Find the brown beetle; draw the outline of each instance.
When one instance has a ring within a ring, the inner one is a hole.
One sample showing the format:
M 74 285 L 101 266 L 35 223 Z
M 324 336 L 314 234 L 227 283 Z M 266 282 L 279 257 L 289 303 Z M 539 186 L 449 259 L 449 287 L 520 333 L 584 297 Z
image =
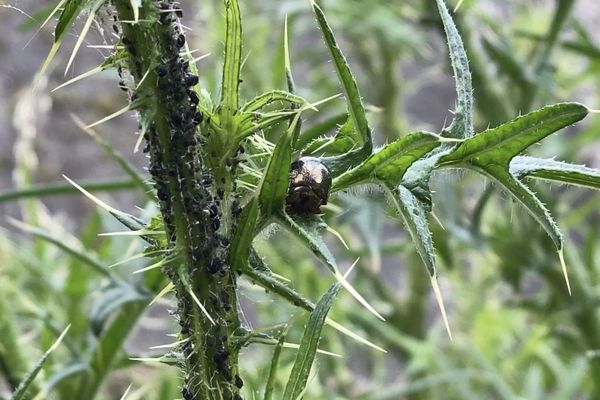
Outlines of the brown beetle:
M 332 182 L 330 173 L 326 166 L 316 158 L 310 157 L 303 157 L 291 163 L 290 182 L 286 200 L 286 211 L 291 214 L 316 214 L 321 212 L 320 206 L 327 204 L 328 197 Z

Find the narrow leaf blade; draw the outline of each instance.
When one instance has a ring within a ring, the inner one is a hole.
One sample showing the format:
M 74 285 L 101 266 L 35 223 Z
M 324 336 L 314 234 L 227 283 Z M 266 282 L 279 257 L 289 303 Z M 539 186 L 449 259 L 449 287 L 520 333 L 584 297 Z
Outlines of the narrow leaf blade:
M 371 131 L 369 127 L 358 86 L 346 60 L 337 43 L 332 30 L 328 23 L 322 10 L 313 0 L 311 0 L 312 6 L 318 23 L 321 29 L 323 37 L 330 51 L 335 68 L 343 88 L 344 94 L 348 104 L 348 111 L 353 124 L 357 131 L 363 145 L 371 151 L 372 145 Z
M 468 60 L 462 40 L 443 0 L 436 0 L 439 11 L 445 31 L 448 44 L 451 62 L 456 82 L 457 100 L 457 107 L 455 111 L 454 119 L 450 127 L 446 130 L 447 136 L 455 138 L 466 138 L 473 135 L 473 92 L 471 79 L 471 75 L 468 64 Z
M 511 174 L 518 178 L 530 177 L 568 184 L 576 185 L 593 189 L 600 189 L 600 170 L 587 167 L 583 165 L 577 165 L 559 161 L 552 159 L 544 159 L 526 156 L 517 156 L 511 160 L 510 167 Z
M 493 164 L 479 166 L 485 174 L 500 183 L 533 217 L 543 228 L 551 238 L 558 250 L 563 249 L 563 237 L 556 223 L 548 210 L 531 190 L 512 175 L 502 166 Z
M 291 374 L 287 384 L 282 398 L 285 400 L 296 400 L 300 394 L 304 391 L 316 353 L 322 330 L 325 320 L 335 298 L 341 286 L 335 283 L 319 301 L 311 315 L 305 329 Z
M 301 106 L 309 103 L 305 99 L 299 96 L 283 90 L 273 90 L 262 94 L 256 97 L 245 104 L 241 109 L 242 112 L 252 112 L 260 110 L 266 106 L 272 103 L 277 102 L 286 102 L 291 104 Z
M 225 59 L 223 68 L 222 85 L 221 91 L 222 97 L 221 102 L 225 113 L 232 113 L 238 108 L 239 94 L 238 92 L 239 88 L 241 64 L 242 30 L 240 8 L 237 0 L 224 0 L 226 12 L 226 28 L 225 51 Z
M 33 368 L 17 388 L 13 394 L 10 400 L 19 400 L 24 399 L 27 393 L 29 387 L 32 383 L 50 356 L 56 349 L 58 347 L 70 328 L 70 325 L 65 328 L 65 329 L 50 348 L 47 350 L 34 366 Z
M 289 129 L 281 135 L 269 160 L 259 189 L 258 198 L 260 208 L 263 218 L 269 218 L 273 215 L 280 212 L 284 209 L 285 200 L 289 184 L 289 172 L 291 163 L 292 151 L 291 147 L 293 130 L 292 125 Z M 297 115 L 295 121 L 299 120 Z

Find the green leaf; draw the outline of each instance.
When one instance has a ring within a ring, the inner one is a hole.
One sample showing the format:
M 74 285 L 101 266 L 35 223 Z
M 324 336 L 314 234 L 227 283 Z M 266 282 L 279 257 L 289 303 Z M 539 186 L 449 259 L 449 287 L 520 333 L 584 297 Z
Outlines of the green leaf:
M 327 21 L 321 8 L 312 0 L 311 0 L 312 6 L 318 23 L 321 29 L 323 37 L 330 51 L 334 65 L 343 89 L 348 105 L 349 116 L 353 126 L 355 127 L 363 145 L 371 150 L 372 144 L 371 131 L 368 124 L 365 111 L 356 81 L 343 54 L 340 49 L 336 41 L 332 30 Z
M 544 229 L 550 237 L 559 251 L 563 248 L 563 237 L 551 214 L 543 204 L 532 191 L 512 175 L 503 165 L 491 164 L 487 164 L 484 166 L 480 167 L 482 172 L 499 183 L 521 204 L 525 207 L 534 218 Z
M 81 362 L 78 362 L 62 367 L 48 378 L 43 387 L 41 391 L 36 397 L 44 399 L 49 398 L 49 394 L 54 388 L 59 386 L 63 382 L 85 373 L 87 372 L 87 364 Z
M 69 29 L 85 4 L 91 2 L 91 0 L 66 0 L 64 7 L 59 17 L 59 19 L 54 32 L 54 43 L 41 68 L 37 75 L 39 76 L 43 74 L 59 49 Z
M 316 353 L 321 336 L 322 329 L 327 315 L 338 292 L 341 286 L 338 282 L 332 285 L 326 294 L 320 299 L 310 317 L 305 329 L 291 373 L 282 398 L 285 400 L 297 400 L 301 395 L 305 388 Z
M 303 150 L 303 153 L 322 157 L 329 156 L 334 156 L 347 153 L 352 150 L 358 147 L 359 143 L 357 143 L 354 127 L 351 120 L 347 119 L 338 130 L 335 137 L 326 137 L 314 140 Z
M 152 299 L 147 295 L 143 294 L 131 287 L 126 287 L 118 286 L 116 287 L 109 288 L 103 292 L 100 298 L 94 304 L 90 312 L 90 322 L 93 333 L 99 336 L 106 322 L 111 315 L 125 304 L 133 302 L 148 302 Z
M 332 187 L 332 191 L 344 189 L 356 184 L 371 181 L 381 181 L 392 184 L 398 184 L 406 171 L 414 162 L 428 153 L 440 144 L 438 136 L 425 132 L 416 132 L 403 137 L 385 146 L 378 151 L 374 153 L 360 165 L 334 179 Z
M 32 226 L 17 220 L 11 219 L 10 222 L 16 227 L 23 231 L 31 234 L 54 245 L 68 254 L 81 261 L 85 265 L 91 268 L 98 273 L 108 278 L 114 282 L 122 282 L 122 280 L 106 267 L 91 254 L 89 254 L 83 249 L 69 241 L 64 238 L 56 237 L 50 233 L 38 227 Z
M 322 261 L 332 273 L 336 274 L 338 270 L 337 264 L 334 257 L 320 235 L 320 231 L 328 227 L 323 220 L 316 216 L 304 216 L 296 215 L 292 217 L 286 213 L 280 213 L 277 217 L 278 222 L 301 240 L 312 251 L 314 255 Z
M 91 0 L 67 0 L 54 31 L 54 43 L 61 42 L 62 41 L 68 30 L 84 5 L 91 2 Z
M 561 262 L 566 283 L 570 293 L 570 285 L 562 257 L 563 245 L 563 237 L 551 214 L 533 192 L 517 179 L 509 170 L 509 164 L 512 159 L 531 145 L 540 141 L 547 136 L 584 118 L 590 111 L 584 106 L 577 103 L 562 103 L 543 108 L 492 129 L 487 130 L 463 142 L 451 153 L 441 159 L 441 165 L 461 164 L 479 171 L 500 183 L 520 204 L 524 206 L 533 217 L 544 229 L 553 241 L 561 258 Z
M 426 205 L 420 200 L 408 189 L 400 184 L 395 190 L 386 188 L 395 208 L 399 214 L 415 245 L 418 253 L 426 267 L 430 277 L 434 277 L 437 273 L 434 247 L 431 233 L 428 226 L 427 211 Z
M 433 291 L 440 310 L 443 321 L 450 340 L 452 340 L 452 336 L 441 293 L 437 280 L 437 272 L 434 247 L 431 233 L 428 226 L 427 213 L 427 206 L 408 189 L 399 184 L 395 191 L 386 188 L 410 235 L 417 249 L 417 252 L 424 263 L 429 274 Z
M 52 345 L 43 355 L 37 362 L 29 373 L 16 389 L 11 398 L 11 400 L 19 400 L 24 399 L 30 386 L 50 356 L 56 349 L 60 344 L 69 329 L 69 325 L 65 329 Z
M 356 142 L 361 145 L 361 147 L 337 156 L 324 158 L 321 160 L 328 168 L 333 176 L 337 176 L 348 169 L 358 164 L 371 154 L 373 145 L 372 143 L 371 130 L 368 124 L 365 111 L 356 81 L 351 71 L 345 58 L 336 42 L 333 32 L 328 23 L 320 7 L 312 0 L 311 0 L 312 6 L 316 16 L 317 21 L 321 29 L 323 37 L 330 51 L 335 68 L 342 86 L 347 103 L 349 116 L 347 121 L 345 130 L 341 131 L 342 133 L 353 132 L 353 136 L 357 138 Z M 346 149 L 347 143 L 342 147 Z
M 552 159 L 543 159 L 526 156 L 517 156 L 512 159 L 510 163 L 510 173 L 519 179 L 526 177 L 530 177 L 586 187 L 594 189 L 600 189 L 600 170 L 589 168 L 583 165 L 577 165 L 559 161 Z
M 249 265 L 244 265 L 243 268 L 242 273 L 262 287 L 269 291 L 274 293 L 286 300 L 295 306 L 300 307 L 310 312 L 314 310 L 314 304 L 309 300 L 286 283 L 274 276 L 259 256 L 255 254 L 255 256 L 249 258 Z
M 458 145 L 455 150 L 440 161 L 441 165 L 463 163 L 468 163 L 480 166 L 492 163 L 504 165 L 507 170 L 510 159 L 519 154 L 533 144 L 537 143 L 547 136 L 584 118 L 590 112 L 586 107 L 578 103 L 561 103 L 548 106 L 520 117 L 494 128 L 482 132 Z
M 254 196 L 247 205 L 245 205 L 237 222 L 231 243 L 229 252 L 230 262 L 235 268 L 240 268 L 247 263 L 249 252 L 256 232 L 255 232 L 259 214 L 258 200 Z
M 270 366 L 269 373 L 265 387 L 264 400 L 270 400 L 272 399 L 275 381 L 276 376 L 279 369 L 278 368 L 279 359 L 283 346 L 287 332 L 287 326 L 281 334 L 278 341 L 273 353 Z
M 263 219 L 267 219 L 276 213 L 283 212 L 286 196 L 289 184 L 289 175 L 292 153 L 291 143 L 295 124 L 293 122 L 289 129 L 281 135 L 266 166 L 265 172 L 258 191 L 258 200 Z M 296 115 L 295 121 L 298 121 L 300 115 Z
M 457 101 L 457 106 L 452 124 L 448 127 L 442 135 L 457 138 L 467 138 L 473 135 L 473 92 L 467 56 L 462 40 L 454 23 L 443 0 L 436 0 L 446 35 L 448 44 L 450 57 L 456 83 Z
M 292 105 L 296 105 L 301 106 L 309 103 L 304 99 L 304 98 L 283 90 L 273 90 L 262 94 L 256 97 L 248 102 L 242 107 L 240 111 L 249 113 L 252 112 L 257 111 L 272 103 L 277 102 L 286 102 Z
M 60 195 L 77 194 L 81 193 L 74 187 L 71 184 L 59 182 L 60 183 L 53 183 L 34 185 L 18 189 L 0 192 L 0 203 L 9 201 L 13 201 L 25 198 L 36 198 L 46 196 Z M 118 191 L 123 190 L 134 190 L 136 183 L 132 180 L 128 178 L 115 178 L 108 180 L 89 180 L 80 182 L 82 188 L 90 192 Z
M 342 113 L 333 116 L 315 124 L 310 128 L 303 132 L 300 136 L 294 147 L 295 150 L 302 149 L 306 148 L 309 144 L 317 138 L 325 134 L 329 131 L 333 129 L 337 126 L 341 126 L 348 118 L 348 113 Z
M 226 27 L 225 50 L 225 57 L 223 69 L 221 96 L 221 104 L 224 113 L 230 115 L 238 109 L 240 73 L 241 65 L 242 30 L 241 17 L 238 0 L 224 0 L 226 12 Z

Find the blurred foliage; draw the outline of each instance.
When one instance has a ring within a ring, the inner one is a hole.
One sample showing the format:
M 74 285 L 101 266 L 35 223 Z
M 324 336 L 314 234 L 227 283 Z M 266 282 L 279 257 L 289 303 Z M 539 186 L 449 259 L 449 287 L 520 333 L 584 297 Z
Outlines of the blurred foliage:
M 599 235 L 598 194 L 582 189 L 529 183 L 558 218 L 567 237 L 566 260 L 571 273 L 572 297 L 566 291 L 554 245 L 531 217 L 495 186 L 470 172 L 462 176 L 444 171 L 434 174 L 433 211 L 444 227 L 431 223 L 441 267 L 440 275 L 455 340 L 449 343 L 432 302 L 430 287 L 408 235 L 387 217 L 391 212 L 379 193 L 368 190 L 335 196 L 326 210 L 326 222 L 342 235 L 351 249 L 338 245 L 335 236 L 328 237 L 340 266 L 361 258 L 351 279 L 355 288 L 386 316 L 387 322 L 378 321 L 355 303 L 348 293 L 341 292 L 329 316 L 389 351 L 382 355 L 326 326 L 320 348 L 344 355 L 343 359 L 318 354 L 317 375 L 309 380 L 305 399 L 537 399 L 598 398 L 600 394 Z M 141 337 L 135 330 L 172 332 L 163 303 L 172 308 L 172 300 L 164 300 L 147 311 L 146 305 L 166 284 L 156 270 L 134 276 L 130 273 L 153 263 L 141 258 L 114 269 L 106 267 L 144 250 L 138 238 L 98 237 L 99 232 L 119 231 L 121 226 L 102 213 L 93 213 L 82 228 L 68 233 L 60 216 L 48 214 L 39 195 L 52 193 L 40 186 L 21 201 L 23 222 L 44 227 L 44 232 L 22 226 L 31 234 L 25 238 L 8 229 L 0 236 L 0 374 L 9 390 L 16 386 L 67 325 L 71 326 L 63 341 L 46 362 L 34 384 L 49 398 L 66 399 L 77 388 L 100 389 L 98 398 L 117 399 L 133 384 L 127 398 L 170 399 L 179 397 L 179 378 L 174 369 L 142 360 L 159 352 L 135 344 Z M 465 0 L 454 16 L 469 56 L 475 96 L 475 120 L 477 131 L 554 102 L 579 99 L 592 107 L 600 103 L 600 43 L 573 12 L 577 0 L 540 2 Z M 415 102 L 435 101 L 426 91 L 449 74 L 442 28 L 431 1 L 329 0 L 321 2 L 355 72 L 368 108 L 377 143 L 389 142 L 418 127 L 431 128 L 432 120 L 442 124 L 444 116 L 411 114 Z M 306 0 L 243 2 L 245 34 L 243 75 L 242 97 L 248 99 L 273 87 L 283 88 L 281 43 L 283 14 L 288 15 L 294 69 L 300 95 L 316 99 L 340 92 L 325 49 L 315 31 L 313 16 Z M 315 302 L 333 284 L 306 248 L 288 245 L 294 238 L 285 231 L 261 239 L 258 247 L 273 271 L 286 276 L 298 291 Z M 299 343 L 307 316 L 243 280 L 241 306 L 248 325 L 265 326 L 287 322 L 291 313 L 298 313 L 285 341 Z M 531 155 L 583 161 L 599 167 L 597 155 L 600 119 L 592 116 L 570 133 L 550 137 L 530 151 Z M 201 27 L 190 44 L 215 55 L 223 52 L 220 1 L 199 2 L 198 20 L 186 24 Z M 272 362 L 268 352 L 256 350 L 254 345 L 243 350 L 242 363 L 245 397 L 259 397 Z M 218 92 L 220 56 L 199 61 L 204 87 Z M 273 384 L 281 392 L 294 363 L 295 351 L 283 348 Z M 342 102 L 323 105 L 321 115 L 335 116 L 344 111 Z M 122 189 L 122 181 L 95 190 Z M 19 171 L 27 176 L 35 176 L 36 169 Z M 3 202 L 22 196 L 3 195 Z M 132 180 L 130 190 L 140 191 Z

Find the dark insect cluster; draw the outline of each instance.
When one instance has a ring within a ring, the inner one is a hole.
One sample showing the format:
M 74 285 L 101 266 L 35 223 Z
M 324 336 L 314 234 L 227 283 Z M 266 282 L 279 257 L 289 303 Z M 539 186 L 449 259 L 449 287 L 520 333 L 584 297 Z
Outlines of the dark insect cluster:
M 328 197 L 332 182 L 331 174 L 327 168 L 319 159 L 311 157 L 303 157 L 291 163 L 290 178 L 290 182 L 286 200 L 286 211 L 291 214 L 316 214 L 321 212 L 320 206 L 327 204 Z

